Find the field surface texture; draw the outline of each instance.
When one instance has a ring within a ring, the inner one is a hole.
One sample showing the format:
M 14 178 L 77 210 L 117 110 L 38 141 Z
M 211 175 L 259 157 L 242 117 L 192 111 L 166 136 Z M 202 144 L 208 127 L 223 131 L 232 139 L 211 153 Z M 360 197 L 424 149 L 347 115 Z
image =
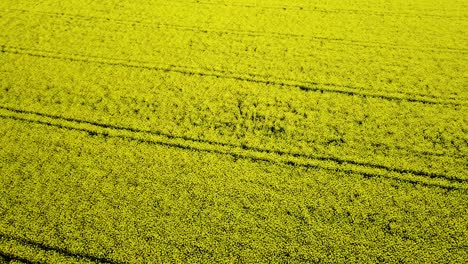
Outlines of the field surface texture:
M 0 0 L 0 263 L 466 263 L 468 256 L 468 2 L 463 0 L 346 0 L 231 0 L 62 0 Z

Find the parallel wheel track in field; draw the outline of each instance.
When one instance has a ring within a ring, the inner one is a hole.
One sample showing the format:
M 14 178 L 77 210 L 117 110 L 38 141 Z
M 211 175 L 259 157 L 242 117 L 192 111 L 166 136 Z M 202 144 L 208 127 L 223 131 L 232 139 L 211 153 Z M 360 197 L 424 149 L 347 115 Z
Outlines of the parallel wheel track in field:
M 320 157 L 314 157 L 298 154 L 252 148 L 186 138 L 175 137 L 152 131 L 147 131 L 131 128 L 127 128 L 81 120 L 4 107 L 0 107 L 0 118 L 4 118 L 50 126 L 58 128 L 85 132 L 92 135 L 121 138 L 128 140 L 135 140 L 143 143 L 156 144 L 203 152 L 207 152 L 233 156 L 235 158 L 242 158 L 267 162 L 280 163 L 288 165 L 325 169 L 359 174 L 365 177 L 379 177 L 451 190 L 467 190 L 467 180 L 451 178 L 444 175 L 418 171 L 396 169 L 381 165 L 360 163 L 354 161 Z M 323 89 L 278 81 L 269 81 L 260 76 L 249 75 L 249 77 L 237 76 L 233 73 L 220 71 L 202 72 L 180 66 L 147 66 L 132 62 L 126 64 L 117 60 L 73 54 L 69 54 L 70 58 L 58 53 L 45 55 L 40 53 L 44 51 L 8 47 L 2 46 L 0 51 L 35 56 L 97 63 L 184 73 L 189 74 L 218 77 L 285 86 L 293 86 L 305 90 L 342 93 L 347 94 L 374 97 L 389 100 L 402 100 L 426 103 L 438 103 L 459 104 L 459 102 L 442 102 L 434 100 L 404 98 L 381 95 L 361 94 L 354 92 L 329 89 Z M 102 263 L 120 263 L 109 258 L 93 256 L 85 253 L 72 252 L 68 250 L 48 245 L 25 238 L 12 236 L 0 233 L 0 240 L 11 241 L 44 252 L 50 252 L 74 259 Z M 268 33 L 240 31 L 218 31 L 214 29 L 204 29 L 171 25 L 162 25 L 167 27 L 171 27 L 202 32 L 207 31 L 224 34 L 263 35 Z M 321 10 L 296 6 L 263 7 L 244 5 L 245 7 L 306 10 L 322 12 L 348 12 L 353 13 L 359 10 Z M 39 261 L 30 260 L 22 256 L 0 251 L 0 260 L 28 263 L 43 263 Z M 351 45 L 370 45 L 358 41 L 313 37 L 318 40 L 337 41 Z M 304 38 L 308 36 L 277 33 L 270 33 L 270 36 L 285 37 L 300 37 Z M 467 53 L 464 49 L 453 49 L 454 52 Z M 217 4 L 197 1 L 192 3 L 207 4 Z M 386 13 L 372 15 L 392 15 L 392 13 Z M 388 45 L 384 43 L 371 43 L 378 45 Z M 313 83 L 315 85 L 334 85 Z M 394 13 L 393 15 L 411 15 Z M 438 16 L 424 14 L 420 16 Z M 370 172 L 363 169 L 370 168 Z M 408 174 L 405 178 L 402 174 Z M 393 48 L 403 48 L 395 46 Z
M 17 262 L 25 264 L 33 264 L 38 263 L 40 262 L 31 261 L 25 258 L 8 253 L 0 251 L 0 259 L 1 261 L 5 261 L 5 263 L 10 263 L 14 262 L 15 263 Z
M 272 6 L 258 5 L 239 3 L 215 1 L 202 1 L 198 0 L 194 1 L 184 1 L 178 0 L 176 1 L 171 1 L 171 4 L 175 3 L 182 4 L 191 4 L 214 5 L 223 6 L 242 7 L 246 8 L 269 9 L 292 10 L 326 13 L 340 13 L 357 14 L 361 14 L 377 16 L 389 16 L 412 17 L 426 17 L 433 18 L 456 19 L 466 19 L 468 16 L 446 16 L 434 14 L 421 13 L 401 12 L 380 11 L 376 10 L 350 9 L 327 8 L 315 6 L 287 5 L 276 5 Z M 453 11 L 459 11 L 457 10 L 450 10 Z
M 115 264 L 119 264 L 119 262 L 109 259 L 105 257 L 100 257 L 94 256 L 84 253 L 71 252 L 71 251 L 57 247 L 48 245 L 28 239 L 16 236 L 7 235 L 7 234 L 0 233 L 0 244 L 2 240 L 9 241 L 22 246 L 33 249 L 35 252 L 40 251 L 38 252 L 57 254 L 64 257 L 73 259 L 78 260 L 82 260 L 86 262 Z M 21 263 L 31 264 L 42 263 L 46 262 L 40 261 L 32 260 L 22 256 L 5 252 L 0 251 L 0 261 L 2 258 L 6 261 L 18 261 Z
M 212 153 L 231 156 L 235 159 L 244 159 L 309 168 L 317 168 L 332 171 L 338 171 L 350 174 L 357 174 L 367 178 L 386 178 L 408 183 L 442 188 L 448 190 L 468 190 L 468 180 L 461 178 L 452 177 L 442 174 L 415 170 L 394 168 L 383 165 L 360 162 L 332 157 L 326 157 L 314 156 L 297 153 L 291 153 L 246 146 L 238 146 L 233 144 L 213 142 L 206 140 L 194 139 L 169 135 L 156 131 L 144 130 L 71 118 L 2 106 L 0 106 L 0 118 L 16 120 L 16 121 L 44 125 L 63 129 L 84 132 L 92 136 L 113 137 L 148 144 L 153 144 L 184 149 L 191 151 Z
M 188 75 L 194 75 L 228 79 L 268 85 L 274 85 L 282 87 L 288 87 L 297 88 L 303 91 L 310 92 L 325 92 L 343 94 L 353 96 L 357 96 L 375 98 L 392 101 L 404 101 L 427 104 L 466 105 L 468 102 L 449 98 L 443 98 L 442 100 L 428 96 L 415 95 L 411 96 L 403 93 L 395 93 L 391 94 L 384 92 L 370 92 L 368 88 L 367 91 L 360 87 L 356 87 L 345 85 L 339 85 L 331 83 L 305 82 L 294 80 L 274 79 L 257 74 L 241 73 L 215 69 L 205 69 L 197 68 L 181 65 L 156 65 L 149 62 L 111 58 L 106 58 L 92 55 L 72 54 L 29 48 L 8 46 L 0 44 L 0 53 L 6 53 L 24 55 L 35 57 L 57 59 L 78 62 L 94 63 L 132 68 L 136 68 L 166 72 L 173 72 Z
M 176 25 L 175 24 L 143 22 L 138 20 L 122 19 L 94 16 L 41 11 L 37 11 L 22 9 L 0 9 L 0 12 L 16 11 L 20 12 L 59 17 L 66 17 L 84 20 L 94 20 L 111 21 L 115 23 L 127 24 L 132 25 L 137 24 L 142 26 L 158 28 L 168 28 L 183 31 L 187 31 L 203 33 L 209 33 L 225 35 L 236 35 L 256 37 L 263 36 L 277 38 L 290 38 L 303 39 L 320 42 L 321 41 L 326 41 L 339 44 L 371 48 L 405 50 L 415 50 L 425 52 L 438 53 L 443 52 L 467 54 L 468 53 L 468 49 L 455 48 L 449 47 L 424 47 L 403 45 L 374 41 L 366 41 L 318 36 L 312 36 L 300 34 L 277 32 L 268 32 L 248 30 L 236 30 L 209 28 L 202 28 L 194 26 Z

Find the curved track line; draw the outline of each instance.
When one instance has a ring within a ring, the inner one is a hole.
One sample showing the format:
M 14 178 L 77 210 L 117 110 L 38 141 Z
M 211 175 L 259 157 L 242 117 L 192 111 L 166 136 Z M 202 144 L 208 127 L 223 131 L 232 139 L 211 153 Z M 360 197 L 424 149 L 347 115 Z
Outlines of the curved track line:
M 400 93 L 396 94 L 389 94 L 382 91 L 380 93 L 363 91 L 364 88 L 345 85 L 339 85 L 330 83 L 304 82 L 293 80 L 275 80 L 262 75 L 245 73 L 239 73 L 214 69 L 203 69 L 177 65 L 157 65 L 146 62 L 134 60 L 127 60 L 107 58 L 92 55 L 70 54 L 27 48 L 7 46 L 0 44 L 0 53 L 7 53 L 32 56 L 34 57 L 58 59 L 79 62 L 94 63 L 108 65 L 159 71 L 166 72 L 174 72 L 188 75 L 192 75 L 221 78 L 262 84 L 296 88 L 308 92 L 313 91 L 335 93 L 353 96 L 369 97 L 392 101 L 404 101 L 427 104 L 462 105 L 468 104 L 468 102 L 461 101 L 445 98 L 442 100 L 438 100 L 422 96 L 409 96 Z
M 168 137 L 161 133 L 130 128 L 121 127 L 113 125 L 51 115 L 22 110 L 13 109 L 6 107 L 2 107 L 4 113 L 0 113 L 0 118 L 16 120 L 22 122 L 34 123 L 64 129 L 76 131 L 85 132 L 93 136 L 99 135 L 106 137 L 112 137 L 144 143 L 173 147 L 199 152 L 205 152 L 226 155 L 236 158 L 248 159 L 256 161 L 262 161 L 309 168 L 318 168 L 333 171 L 339 171 L 347 173 L 358 174 L 367 178 L 376 177 L 380 177 L 418 184 L 441 187 L 448 190 L 459 189 L 467 189 L 468 180 L 464 179 L 456 178 L 441 174 L 424 172 L 405 169 L 391 168 L 384 165 L 380 165 L 325 157 L 316 157 L 300 154 L 261 149 L 247 146 L 235 146 L 203 140 L 193 140 L 174 136 Z
M 14 11 L 25 12 L 37 14 L 42 14 L 50 16 L 76 18 L 84 20 L 97 19 L 95 20 L 111 21 L 115 23 L 130 24 L 138 24 L 144 26 L 148 26 L 160 29 L 161 28 L 169 28 L 177 30 L 186 31 L 206 33 L 211 33 L 225 35 L 236 35 L 257 37 L 262 36 L 280 38 L 292 38 L 305 39 L 313 41 L 327 41 L 347 45 L 364 47 L 369 48 L 414 50 L 426 52 L 431 52 L 438 53 L 442 52 L 459 53 L 464 54 L 468 53 L 468 49 L 464 49 L 447 47 L 426 47 L 408 46 L 382 42 L 374 41 L 364 41 L 340 38 L 335 38 L 316 36 L 310 36 L 302 34 L 298 34 L 277 32 L 269 32 L 246 30 L 231 30 L 211 28 L 203 28 L 191 26 L 187 26 L 164 23 L 156 23 L 144 22 L 137 20 L 120 19 L 105 17 L 83 15 L 41 11 L 35 11 L 23 9 L 3 9 L 3 11 L 13 10 Z
M 106 258 L 102 257 L 98 257 L 86 254 L 72 252 L 65 249 L 60 248 L 51 246 L 38 242 L 29 239 L 8 235 L 0 233 L 0 239 L 4 239 L 17 242 L 18 243 L 26 246 L 43 251 L 53 252 L 63 256 L 68 257 L 90 261 L 98 263 L 119 264 L 119 262 Z M 12 260 L 19 260 L 23 262 L 30 263 L 43 263 L 41 262 L 32 262 L 24 258 L 10 254 L 0 252 L 0 258 L 3 254 L 6 258 L 10 258 Z

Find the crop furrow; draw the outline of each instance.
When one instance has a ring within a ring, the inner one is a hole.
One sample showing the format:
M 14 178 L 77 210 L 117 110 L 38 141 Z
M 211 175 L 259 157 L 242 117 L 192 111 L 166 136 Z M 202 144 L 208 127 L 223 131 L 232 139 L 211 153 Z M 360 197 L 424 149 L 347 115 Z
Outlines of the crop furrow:
M 84 132 L 94 136 L 112 137 L 144 143 L 161 145 L 169 147 L 174 147 L 191 151 L 206 152 L 230 156 L 237 159 L 241 158 L 246 159 L 310 168 L 320 168 L 328 170 L 359 174 L 365 177 L 380 177 L 406 181 L 419 182 L 437 186 L 444 186 L 448 189 L 464 189 L 468 183 L 465 179 L 450 177 L 446 175 L 406 169 L 393 168 L 382 165 L 358 162 L 350 160 L 344 160 L 332 157 L 314 157 L 302 154 L 296 154 L 250 147 L 248 146 L 235 146 L 207 141 L 192 140 L 174 136 L 168 137 L 160 133 L 155 132 L 149 133 L 147 131 L 135 132 L 141 130 L 130 128 L 125 128 L 112 125 L 62 117 L 28 111 L 11 109 L 12 108 L 2 107 L 4 113 L 0 114 L 1 118 L 8 119 L 37 124 L 69 130 Z
M 79 62 L 95 63 L 109 65 L 160 71 L 167 72 L 174 72 L 189 75 L 207 76 L 242 81 L 287 87 L 293 87 L 308 92 L 326 92 L 342 94 L 353 96 L 369 97 L 392 101 L 404 101 L 427 104 L 465 105 L 468 102 L 444 98 L 441 100 L 434 99 L 426 96 L 408 96 L 404 94 L 398 93 L 391 94 L 383 92 L 379 93 L 363 91 L 365 88 L 346 85 L 339 85 L 331 83 L 305 82 L 294 80 L 282 80 L 268 79 L 264 76 L 256 74 L 231 72 L 224 70 L 195 68 L 182 65 L 153 65 L 149 62 L 138 61 L 134 60 L 126 60 L 106 58 L 92 55 L 72 54 L 20 47 L 13 47 L 4 45 L 0 45 L 0 52 L 5 53 L 17 54 L 45 58 L 49 58 Z
M 443 52 L 467 54 L 468 53 L 468 49 L 455 48 L 449 47 L 429 47 L 407 46 L 389 43 L 374 41 L 364 41 L 341 38 L 334 38 L 318 36 L 313 36 L 300 34 L 277 32 L 270 32 L 246 30 L 234 30 L 210 28 L 205 28 L 193 26 L 175 25 L 177 24 L 143 22 L 138 20 L 120 19 L 114 18 L 62 13 L 42 11 L 37 11 L 22 9 L 2 9 L 3 12 L 10 10 L 15 11 L 47 15 L 53 17 L 64 17 L 75 18 L 85 20 L 95 20 L 110 21 L 114 23 L 118 23 L 130 25 L 138 25 L 144 27 L 150 27 L 159 29 L 164 28 L 168 28 L 176 30 L 195 32 L 210 34 L 227 35 L 237 35 L 255 37 L 263 36 L 283 39 L 284 37 L 289 38 L 304 39 L 318 42 L 323 41 L 327 41 L 344 45 L 356 46 L 370 48 L 401 50 L 416 50 L 425 52 L 438 53 Z

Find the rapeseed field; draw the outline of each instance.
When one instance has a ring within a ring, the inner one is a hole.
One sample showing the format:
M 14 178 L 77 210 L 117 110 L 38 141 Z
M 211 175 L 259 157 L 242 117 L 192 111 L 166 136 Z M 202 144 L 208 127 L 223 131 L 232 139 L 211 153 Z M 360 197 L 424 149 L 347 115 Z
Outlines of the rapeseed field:
M 272 0 L 119 0 L 67 0 L 61 1 L 1 0 L 0 5 L 0 263 L 466 263 L 468 251 L 468 4 L 461 0 L 286 1 Z

